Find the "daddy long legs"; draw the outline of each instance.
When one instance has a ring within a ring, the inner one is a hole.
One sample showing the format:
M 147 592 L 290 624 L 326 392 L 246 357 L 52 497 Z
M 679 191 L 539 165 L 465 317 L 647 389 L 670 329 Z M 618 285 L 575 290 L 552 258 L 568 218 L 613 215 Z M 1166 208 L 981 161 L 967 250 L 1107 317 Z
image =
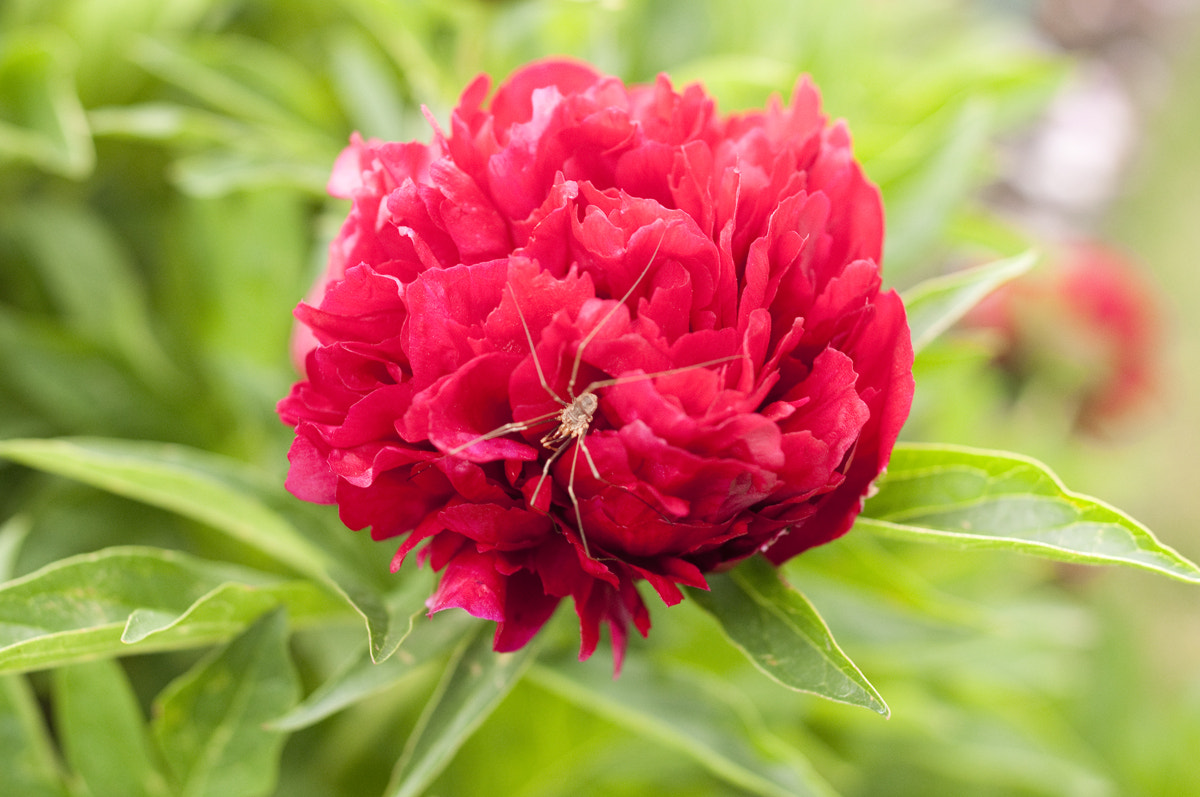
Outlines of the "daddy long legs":
M 530 506 L 535 505 L 555 462 L 569 449 L 573 449 L 565 487 L 575 516 L 576 526 L 586 557 L 593 558 L 584 528 L 581 505 L 574 489 L 580 451 L 594 479 L 606 483 L 587 445 L 587 438 L 600 405 L 598 390 L 625 383 L 662 377 L 742 359 L 744 354 L 731 355 L 689 365 L 648 373 L 628 374 L 592 381 L 579 392 L 575 392 L 586 348 L 629 299 L 651 271 L 666 235 L 665 231 L 646 265 L 618 302 L 612 306 L 579 342 L 575 349 L 564 397 L 553 388 L 539 359 L 532 332 L 511 283 L 506 284 L 522 327 L 540 386 L 559 408 L 550 412 L 520 421 L 512 421 L 446 451 L 444 455 L 453 457 L 484 441 L 532 429 L 547 423 L 556 424 L 540 440 L 541 445 L 551 452 L 542 465 L 540 476 L 528 501 Z M 651 506 L 654 511 L 663 514 L 658 508 Z

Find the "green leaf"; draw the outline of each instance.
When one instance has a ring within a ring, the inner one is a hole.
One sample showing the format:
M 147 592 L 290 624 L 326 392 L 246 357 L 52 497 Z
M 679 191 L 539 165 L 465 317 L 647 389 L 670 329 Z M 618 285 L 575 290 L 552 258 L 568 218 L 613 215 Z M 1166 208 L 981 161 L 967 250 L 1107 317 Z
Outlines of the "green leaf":
M 156 413 L 131 413 L 129 407 L 154 407 L 155 399 L 122 364 L 95 342 L 39 317 L 9 310 L 0 305 L 0 386 L 29 409 L 58 428 L 76 431 L 103 429 L 110 433 L 138 437 L 151 436 L 163 427 L 163 419 Z M 6 422 L 13 423 L 19 415 L 13 411 Z
M 264 616 L 240 636 L 169 685 L 155 701 L 154 737 L 175 781 L 177 795 L 183 797 L 254 797 L 271 793 L 277 779 L 279 756 L 286 736 L 264 728 L 264 723 L 289 709 L 298 697 L 299 683 L 287 649 L 286 625 L 282 610 Z
M 26 678 L 18 675 L 1 675 L 0 680 L 0 794 L 28 797 L 63 797 L 66 793 L 51 739 L 44 724 L 39 706 Z
M 268 723 L 268 727 L 279 730 L 293 731 L 310 726 L 341 710 L 393 686 L 412 675 L 422 665 L 444 654 L 469 631 L 467 615 L 459 613 L 444 613 L 433 618 L 412 617 L 416 625 L 403 641 L 396 654 L 384 661 L 376 662 L 367 648 L 355 656 L 304 700 L 286 714 Z
M 233 36 L 207 38 L 195 37 L 180 43 L 146 37 L 140 38 L 132 51 L 132 58 L 143 67 L 163 80 L 187 91 L 216 110 L 235 118 L 277 125 L 284 129 L 302 127 L 311 120 L 302 117 L 324 115 L 321 100 L 325 99 L 319 85 L 293 60 L 262 41 Z M 303 109 L 289 106 L 304 105 Z
M 429 592 L 427 579 L 410 573 L 404 592 L 384 594 L 370 578 L 374 573 L 351 550 L 338 559 L 301 535 L 293 523 L 258 497 L 267 490 L 243 464 L 217 455 L 177 445 L 120 440 L 67 438 L 51 440 L 0 440 L 0 456 L 202 521 L 232 538 L 254 548 L 336 590 L 365 621 L 375 662 L 382 661 L 393 653 L 407 632 L 415 594 Z M 188 634 L 205 630 L 200 621 L 211 615 L 201 614 L 161 638 L 148 641 L 150 645 L 176 647 L 185 646 Z M 139 640 L 146 627 L 156 631 L 156 623 L 168 622 L 163 615 L 148 622 L 144 616 L 137 618 L 130 633 Z M 210 626 L 207 635 L 197 636 L 212 642 L 228 637 Z M 306 614 L 297 603 L 289 603 L 296 618 Z M 0 670 L 4 659 L 0 650 Z
M 978 167 L 991 132 L 997 104 L 979 95 L 956 107 L 952 106 L 925 121 L 925 125 L 941 125 L 944 129 L 939 144 L 921 164 L 921 171 L 912 178 L 890 188 L 888 206 L 888 234 L 885 246 L 884 262 L 902 270 L 915 263 L 937 245 L 950 218 L 978 183 Z M 952 120 L 944 118 L 949 113 L 956 114 Z
M 384 793 L 390 797 L 413 797 L 422 793 L 451 761 L 459 748 L 510 692 L 533 660 L 536 641 L 513 653 L 493 653 L 487 624 L 479 624 L 473 635 L 467 636 L 451 660 L 440 683 L 424 710 Z
M 413 621 L 413 607 L 421 605 L 425 596 L 431 594 L 432 571 L 409 572 L 402 588 L 386 594 L 361 579 L 353 573 L 339 567 L 332 574 L 332 585 L 364 620 L 368 635 L 370 656 L 374 662 L 381 663 L 393 655 L 411 630 Z
M 158 343 L 151 328 L 147 302 L 130 255 L 110 229 L 93 212 L 64 203 L 29 201 L 21 204 L 0 221 L 0 235 L 27 253 L 60 316 L 68 326 L 80 335 L 122 355 L 147 383 L 160 385 L 177 373 Z M 87 252 L 87 268 L 80 268 L 80 252 Z
M 1200 582 L 1200 568 L 1157 540 L 1149 530 L 1120 511 L 1095 499 L 1068 491 L 1055 474 L 1036 460 L 1015 454 L 944 445 L 904 444 L 895 447 L 887 472 L 878 482 L 879 493 L 869 500 L 855 525 L 893 538 L 979 548 L 998 548 L 1039 555 L 1061 561 L 1092 564 L 1121 564 L 1162 573 L 1184 581 Z
M 54 670 L 54 704 L 56 725 L 67 762 L 75 773 L 81 777 L 92 797 L 167 797 L 169 790 L 165 778 L 156 765 L 142 714 L 135 695 L 120 665 L 109 659 L 65 666 Z
M 1020 255 L 981 266 L 956 272 L 924 281 L 904 292 L 903 297 L 915 352 L 919 352 L 961 318 L 980 301 L 1001 285 L 1027 272 L 1036 263 L 1037 255 L 1031 251 Z
M 0 587 L 0 672 L 40 669 L 83 659 L 203 645 L 223 641 L 240 630 L 265 609 L 283 603 L 295 610 L 295 620 L 324 619 L 335 612 L 346 613 L 340 601 L 309 583 L 288 582 L 258 571 L 205 561 L 180 553 L 156 548 L 120 547 L 64 559 Z M 123 632 L 140 641 L 136 646 L 121 641 Z
M 21 547 L 32 527 L 31 519 L 25 515 L 14 515 L 0 525 L 0 584 L 10 579 L 14 573 L 16 563 Z
M 175 445 L 132 441 L 81 438 L 48 440 L 24 439 L 0 441 L 0 456 L 25 465 L 79 481 L 120 495 L 172 511 L 209 525 L 236 540 L 250 546 L 307 575 L 324 578 L 329 556 L 302 536 L 287 520 L 269 508 L 240 483 L 245 466 L 214 454 Z
M 331 39 L 331 78 L 334 88 L 354 127 L 365 137 L 376 137 L 391 141 L 404 140 L 405 113 L 403 100 L 398 93 L 398 76 L 382 54 L 363 33 L 353 29 L 347 29 L 336 34 Z
M 766 675 L 792 689 L 817 695 L 836 701 L 865 707 L 888 717 L 889 710 L 881 696 L 838 646 L 819 614 L 803 595 L 782 580 L 777 570 L 762 557 L 754 556 L 729 572 L 709 576 L 710 591 L 688 589 L 688 594 L 718 620 L 726 636 Z
M 771 797 L 791 797 L 833 794 L 832 789 L 812 770 L 807 761 L 789 747 L 791 767 L 765 757 L 749 740 L 762 741 L 767 732 L 760 727 L 748 728 L 746 720 L 732 703 L 728 684 L 709 684 L 692 677 L 682 677 L 683 670 L 673 667 L 669 675 L 639 667 L 636 662 L 628 662 L 621 678 L 614 679 L 604 668 L 572 661 L 566 667 L 553 669 L 539 664 L 530 669 L 529 678 L 533 683 L 648 740 L 655 741 L 690 758 L 717 777 L 742 792 Z M 774 749 L 784 744 L 772 737 Z
M 224 640 L 241 631 L 252 621 L 274 607 L 282 605 L 287 607 L 294 623 L 303 624 L 314 619 L 334 618 L 347 615 L 345 603 L 325 589 L 310 581 L 291 581 L 266 586 L 232 583 L 221 584 L 203 596 L 181 613 L 151 608 L 137 608 L 130 614 L 121 636 L 121 642 L 136 645 L 148 639 L 155 645 L 169 644 L 173 647 L 200 645 L 215 640 Z
M 450 80 L 444 59 L 436 56 L 430 51 L 429 44 L 433 39 L 432 35 L 421 37 L 422 28 L 431 28 L 428 7 L 398 5 L 381 0 L 339 0 L 340 5 L 378 39 L 381 47 L 399 68 L 417 103 L 439 109 L 456 93 L 456 89 L 449 86 Z
M 74 87 L 72 73 L 74 58 L 70 43 L 58 31 L 29 29 L 21 32 L 7 31 L 0 53 L 0 162 L 9 159 L 30 162 L 43 169 L 73 178 L 85 178 L 94 167 L 95 154 L 85 114 Z

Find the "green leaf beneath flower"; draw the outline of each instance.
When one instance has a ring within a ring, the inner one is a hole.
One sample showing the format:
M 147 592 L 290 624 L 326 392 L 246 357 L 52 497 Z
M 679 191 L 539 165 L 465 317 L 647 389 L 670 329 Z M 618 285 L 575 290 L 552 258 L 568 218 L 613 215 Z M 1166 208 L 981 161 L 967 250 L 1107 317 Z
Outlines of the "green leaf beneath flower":
M 225 641 L 273 606 L 287 605 L 295 622 L 350 616 L 341 600 L 312 582 L 286 581 L 258 571 L 204 561 L 184 554 L 156 548 L 118 547 L 61 560 L 0 587 L 0 672 L 40 669 L 89 658 L 199 646 Z
M 963 270 L 926 280 L 905 291 L 902 296 L 911 332 L 914 351 L 918 352 L 944 332 L 989 294 L 1001 285 L 1027 272 L 1037 261 L 1037 253 L 1027 252 L 1020 255 L 977 267 Z
M 442 680 L 424 710 L 384 793 L 390 797 L 414 797 L 421 794 L 453 758 L 459 748 L 500 703 L 516 684 L 534 659 L 537 641 L 529 643 L 515 653 L 493 653 L 489 624 L 479 624 L 474 634 L 466 638 L 447 667 Z
M 779 572 L 762 557 L 754 556 L 729 572 L 709 576 L 710 591 L 689 589 L 688 594 L 717 619 L 728 638 L 765 674 L 787 687 L 845 703 L 862 706 L 888 717 L 889 709 L 877 691 L 838 646 L 821 617 L 802 594 L 780 579 Z
M 170 793 L 166 779 L 157 767 L 142 713 L 128 679 L 117 662 L 103 659 L 61 667 L 53 671 L 55 720 L 67 762 L 71 768 L 87 785 L 89 793 L 95 795 L 128 795 L 132 797 L 167 797 Z
M 558 669 L 537 664 L 530 670 L 530 681 L 556 695 L 630 730 L 643 738 L 657 742 L 688 757 L 739 791 L 768 797 L 797 797 L 801 795 L 826 795 L 834 793 L 798 752 L 788 748 L 791 766 L 766 758 L 753 742 L 764 741 L 764 729 L 747 727 L 745 719 L 731 702 L 731 691 L 726 683 L 708 684 L 674 669 L 670 674 L 650 671 L 638 662 L 627 662 L 621 678 L 615 679 L 601 667 L 572 661 Z M 772 749 L 785 747 L 781 741 L 771 736 Z
M 1200 582 L 1200 568 L 1157 540 L 1149 530 L 1125 514 L 1093 498 L 1073 493 L 1045 466 L 1035 460 L 1015 454 L 943 445 L 904 444 L 896 446 L 886 473 L 878 482 L 879 493 L 868 501 L 855 526 L 895 538 L 968 547 L 1009 549 L 1067 562 L 1091 564 L 1122 564 L 1162 573 L 1185 581 Z
M 465 633 L 469 633 L 468 616 L 462 613 L 442 613 L 433 618 L 413 617 L 413 629 L 395 655 L 385 661 L 375 662 L 369 649 L 364 649 L 360 655 L 351 658 L 346 665 L 318 687 L 312 694 L 286 714 L 268 723 L 268 727 L 278 730 L 293 731 L 308 727 L 339 711 L 393 686 L 412 675 L 424 664 L 445 654 Z
M 176 782 L 176 794 L 192 797 L 256 797 L 271 793 L 277 778 L 279 753 L 287 736 L 264 728 L 264 723 L 292 707 L 298 696 L 298 679 L 287 650 L 286 625 L 282 610 L 266 615 L 236 639 L 169 685 L 155 702 L 154 736 Z

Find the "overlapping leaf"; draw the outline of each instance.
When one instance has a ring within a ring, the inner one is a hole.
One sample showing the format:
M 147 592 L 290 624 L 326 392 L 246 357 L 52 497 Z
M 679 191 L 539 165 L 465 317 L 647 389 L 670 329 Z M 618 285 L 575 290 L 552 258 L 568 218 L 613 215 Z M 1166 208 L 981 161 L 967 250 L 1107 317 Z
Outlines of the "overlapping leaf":
M 729 693 L 720 694 L 676 670 L 669 676 L 629 661 L 625 666 L 633 671 L 616 680 L 596 666 L 571 662 L 564 667 L 552 668 L 538 664 L 531 669 L 529 678 L 535 684 L 646 739 L 654 741 L 689 758 L 727 784 L 742 792 L 769 797 L 794 797 L 833 794 L 832 790 L 809 766 L 799 754 L 791 750 L 791 766 L 763 755 L 753 744 L 757 740 L 730 703 Z
M 474 634 L 466 637 L 449 664 L 433 696 L 428 702 L 385 791 L 387 797 L 414 797 L 421 794 L 452 759 L 461 746 L 508 694 L 532 662 L 537 643 L 530 643 L 516 652 L 500 654 L 493 652 L 487 629 L 480 625 Z
M 1028 271 L 1036 263 L 1037 255 L 1030 252 L 973 268 L 959 271 L 927 280 L 906 291 L 903 296 L 915 353 L 919 352 L 963 316 L 988 294 L 1004 283 Z
M 290 708 L 297 698 L 299 683 L 287 649 L 286 622 L 281 612 L 270 613 L 251 626 L 246 632 L 172 683 L 155 701 L 154 735 L 175 783 L 175 793 L 187 797 L 255 797 L 270 793 L 277 778 L 279 753 L 287 737 L 264 727 L 265 722 Z
M 1200 568 L 1160 542 L 1139 522 L 1098 500 L 1069 491 L 1049 469 L 1033 459 L 1015 454 L 942 445 L 904 444 L 895 448 L 885 477 L 880 480 L 878 494 L 869 500 L 856 525 L 891 537 L 968 547 L 1009 549 L 1069 562 L 1096 564 L 1122 564 L 1162 573 L 1184 581 L 1200 582 Z
M 123 655 L 127 653 L 198 646 L 226 640 L 271 607 L 284 604 L 291 610 L 294 623 L 348 616 L 349 612 L 337 597 L 312 582 L 287 580 L 248 569 L 205 561 L 180 553 L 157 548 L 119 547 L 61 560 L 0 587 L 0 672 L 39 669 L 89 658 Z
M 709 576 L 710 592 L 690 588 L 689 595 L 716 618 L 725 634 L 763 672 L 785 686 L 841 702 L 863 706 L 887 716 L 889 711 L 881 696 L 838 646 L 821 617 L 803 595 L 782 581 L 777 571 L 766 560 L 756 556 L 749 559 L 730 572 Z

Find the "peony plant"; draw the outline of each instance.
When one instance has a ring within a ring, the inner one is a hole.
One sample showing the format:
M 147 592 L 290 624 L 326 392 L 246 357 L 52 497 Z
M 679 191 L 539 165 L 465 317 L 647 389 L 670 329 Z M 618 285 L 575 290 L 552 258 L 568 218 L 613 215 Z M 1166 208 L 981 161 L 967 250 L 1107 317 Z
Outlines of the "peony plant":
M 912 402 L 912 349 L 902 304 L 896 292 L 881 290 L 882 202 L 853 157 L 845 125 L 827 125 L 813 84 L 801 79 L 787 106 L 722 117 L 698 84 L 676 92 L 665 75 L 652 85 L 630 87 L 573 60 L 546 60 L 523 67 L 501 84 L 487 103 L 488 78 L 471 83 L 452 115 L 449 135 L 436 128 L 432 144 L 354 140 L 338 160 L 328 190 L 353 202 L 313 297 L 299 307 L 295 354 L 306 376 L 279 405 L 280 416 L 296 429 L 287 488 L 304 500 L 337 504 L 348 526 L 402 541 L 391 568 L 397 571 L 411 550 L 442 575 L 429 611 L 456 607 L 496 623 L 495 650 L 512 651 L 525 645 L 567 596 L 580 617 L 583 658 L 593 653 L 602 623 L 610 628 L 619 667 L 629 623 L 645 636 L 650 620 L 636 584 L 646 580 L 668 606 L 681 601 L 680 586 L 707 589 L 706 575 L 760 552 L 775 564 L 847 532 L 889 456 Z
M 1103 626 L 1111 648 L 1137 649 L 1079 593 L 1074 571 L 959 549 L 1018 551 L 1068 563 L 1121 564 L 1195 583 L 1200 571 L 1127 514 L 1068 489 L 1043 465 L 1022 455 L 918 441 L 947 436 L 929 417 L 977 409 L 970 393 L 927 378 L 948 361 L 983 363 L 983 353 L 942 337 L 985 297 L 1030 269 L 1031 254 L 921 281 L 981 244 L 998 257 L 1022 248 L 973 205 L 982 150 L 1051 82 L 1053 70 L 989 28 L 951 22 L 943 4 L 763 3 L 381 3 L 193 5 L 164 16 L 155 2 L 88 5 L 52 0 L 0 14 L 0 202 L 3 433 L 0 437 L 0 794 L 288 795 L 333 794 L 874 794 L 896 782 L 921 793 L 1143 791 L 1104 767 L 1177 779 L 1191 770 L 1158 766 L 1196 726 L 1183 698 L 1178 718 L 1124 689 L 1128 662 L 1101 662 L 1088 631 Z M 1134 349 L 1109 335 L 1108 297 L 1128 291 L 1092 273 L 1051 292 L 1049 320 L 1073 305 L 1081 331 L 1103 330 L 1086 397 L 1135 383 Z M 493 85 L 475 72 L 561 49 L 588 30 L 588 52 L 621 73 L 704 77 L 628 85 L 579 60 L 536 60 Z M 1078 358 L 1061 331 L 1014 327 L 1015 348 Z M 314 277 L 302 267 L 316 238 L 324 270 L 296 313 L 291 394 L 286 352 L 290 310 Z M 815 83 L 856 129 L 825 118 Z M 406 109 L 424 101 L 435 109 L 418 134 Z M 684 19 L 696 24 L 676 41 L 659 33 Z M 1133 702 L 1155 721 L 1134 724 Z

